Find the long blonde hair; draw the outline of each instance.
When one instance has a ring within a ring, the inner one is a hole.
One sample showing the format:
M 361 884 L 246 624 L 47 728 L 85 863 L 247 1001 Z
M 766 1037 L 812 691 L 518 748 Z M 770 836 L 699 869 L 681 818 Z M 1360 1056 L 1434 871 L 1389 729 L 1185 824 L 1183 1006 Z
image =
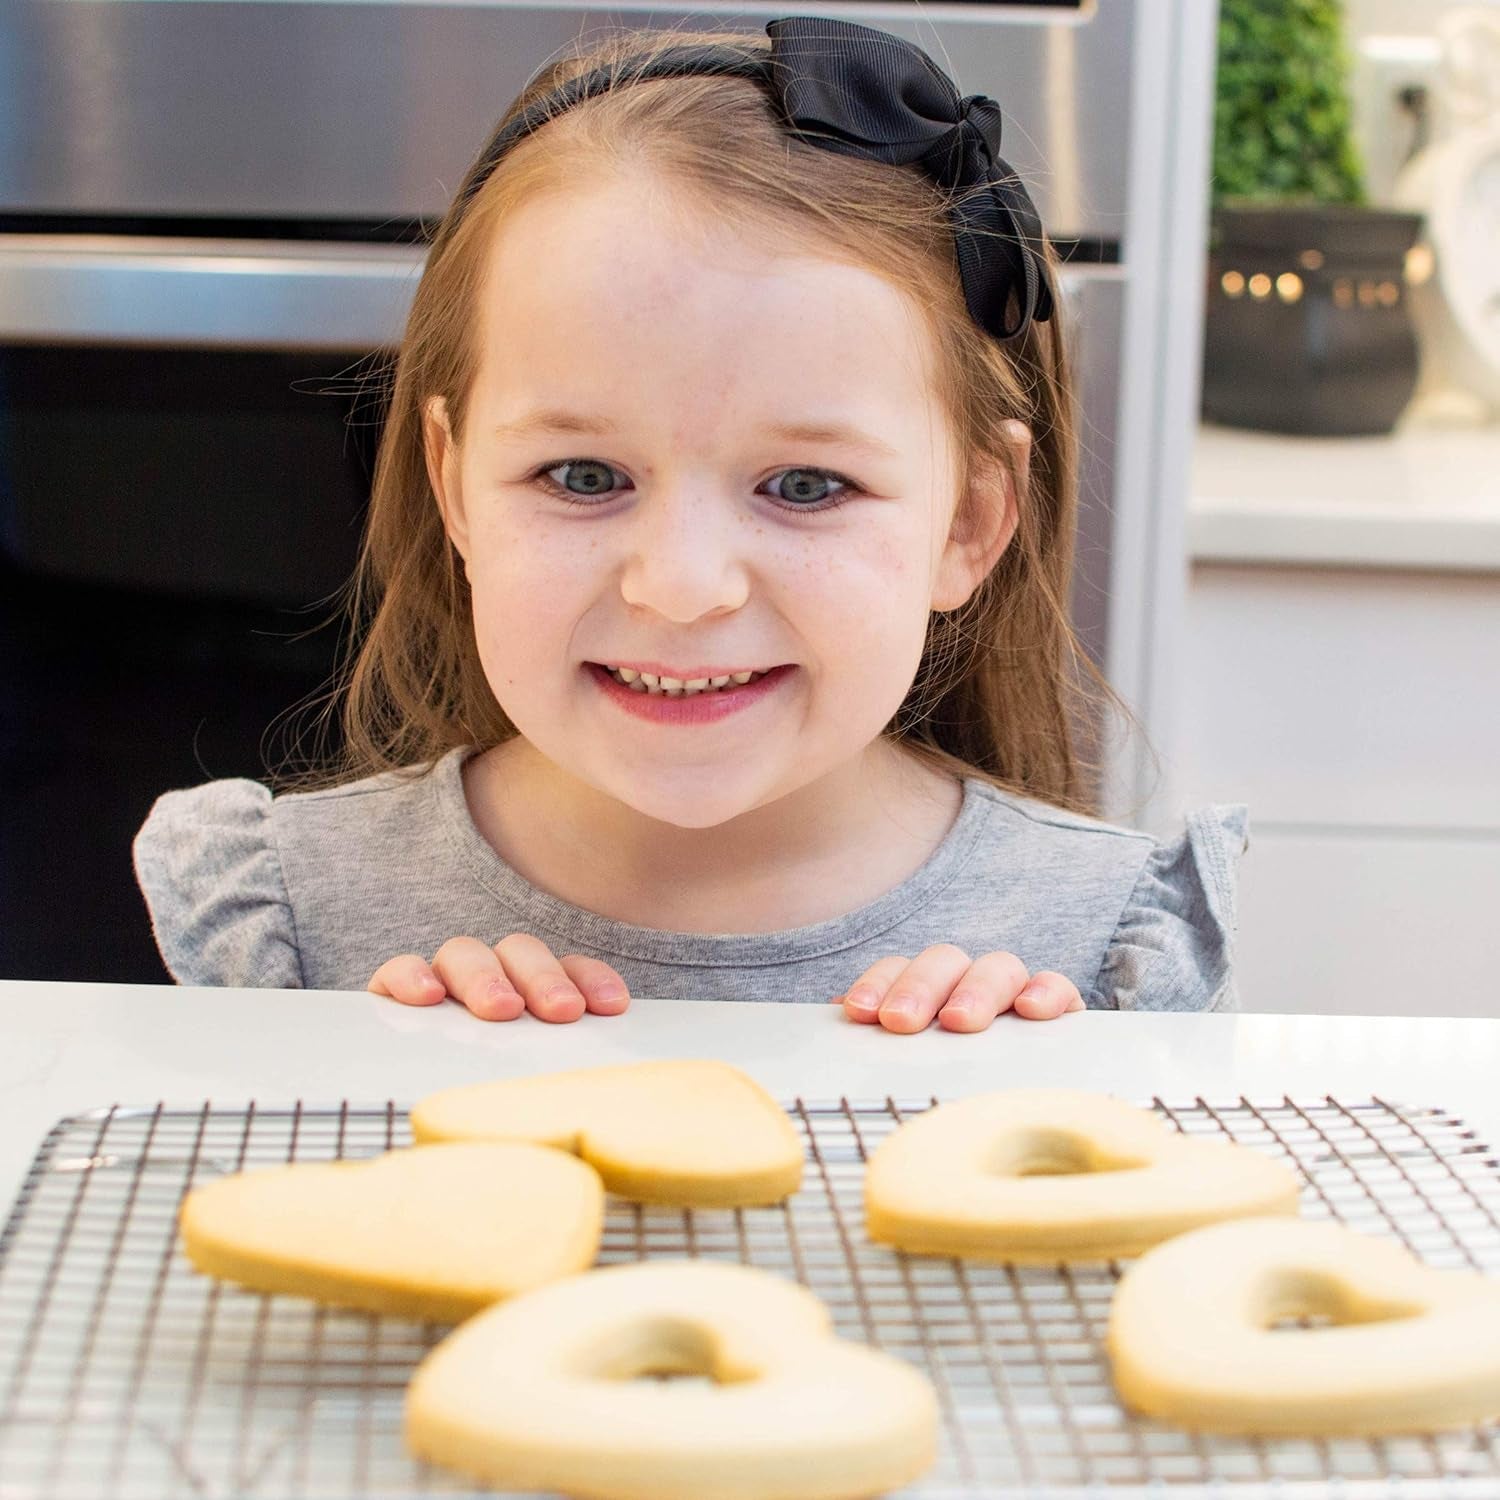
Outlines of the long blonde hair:
M 1088 657 L 1068 619 L 1077 487 L 1076 426 L 1060 294 L 1051 319 L 1002 346 L 974 322 L 965 305 L 945 198 L 916 167 L 894 167 L 832 152 L 787 134 L 762 88 L 745 78 L 694 75 L 626 83 L 635 68 L 662 48 L 709 42 L 769 50 L 769 39 L 746 33 L 638 30 L 615 33 L 554 62 L 535 76 L 502 119 L 501 125 L 578 73 L 607 66 L 622 85 L 562 111 L 511 148 L 469 203 L 453 205 L 435 232 L 395 364 L 361 555 L 341 598 L 350 644 L 324 704 L 321 729 L 339 709 L 344 744 L 307 772 L 281 776 L 282 790 L 335 785 L 380 771 L 410 768 L 420 775 L 454 746 L 500 744 L 518 734 L 494 697 L 479 661 L 464 570 L 445 532 L 426 466 L 421 412 L 428 397 L 443 397 L 454 442 L 460 442 L 478 355 L 473 334 L 483 268 L 496 226 L 534 194 L 601 180 L 613 171 L 645 168 L 712 223 L 873 271 L 901 290 L 926 317 L 937 351 L 936 395 L 949 420 L 959 457 L 957 527 L 993 492 L 971 482 L 981 465 L 1009 474 L 1020 507 L 1016 533 L 992 570 L 963 607 L 931 615 L 915 681 L 883 734 L 926 765 L 1078 811 L 1097 811 L 1096 748 L 1106 705 L 1129 716 Z M 1024 471 L 1004 429 L 1015 418 L 1034 434 L 1029 465 Z M 1056 288 L 1057 258 L 1049 243 L 1045 253 Z

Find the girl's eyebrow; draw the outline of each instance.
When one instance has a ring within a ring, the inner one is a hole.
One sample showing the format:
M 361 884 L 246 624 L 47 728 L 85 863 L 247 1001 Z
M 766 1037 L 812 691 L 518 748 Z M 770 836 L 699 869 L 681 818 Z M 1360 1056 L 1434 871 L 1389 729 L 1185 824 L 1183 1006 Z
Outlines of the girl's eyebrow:
M 896 449 L 883 441 L 855 426 L 836 422 L 820 423 L 786 423 L 769 426 L 766 430 L 769 435 L 782 441 L 831 445 L 863 450 L 883 459 L 898 461 L 902 457 Z
M 853 425 L 837 422 L 795 422 L 768 425 L 764 430 L 768 436 L 784 441 L 831 445 L 863 450 L 883 459 L 898 461 L 901 456 L 897 450 L 874 436 Z M 512 422 L 500 424 L 493 429 L 494 435 L 501 438 L 524 438 L 543 432 L 551 432 L 609 436 L 618 433 L 619 425 L 609 419 L 578 414 L 562 409 L 538 409 Z
M 511 422 L 498 425 L 492 431 L 499 437 L 525 437 L 544 431 L 607 435 L 617 432 L 617 424 L 609 420 L 574 414 L 562 409 L 539 409 Z

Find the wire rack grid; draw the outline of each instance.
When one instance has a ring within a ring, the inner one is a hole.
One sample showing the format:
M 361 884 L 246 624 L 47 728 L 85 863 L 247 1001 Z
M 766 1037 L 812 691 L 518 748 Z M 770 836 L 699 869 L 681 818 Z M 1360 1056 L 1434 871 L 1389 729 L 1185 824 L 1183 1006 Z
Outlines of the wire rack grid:
M 255 1294 L 194 1272 L 177 1242 L 177 1208 L 191 1186 L 245 1168 L 282 1162 L 368 1157 L 411 1142 L 406 1113 L 389 1101 L 380 1106 L 109 1109 L 61 1120 L 43 1143 L 0 1239 L 0 1500 L 346 1499 L 487 1493 L 406 1454 L 399 1429 L 409 1374 L 447 1328 L 322 1307 L 302 1298 Z M 599 1263 L 684 1255 L 749 1263 L 804 1283 L 827 1303 L 838 1332 L 909 1360 L 932 1378 L 944 1418 L 938 1463 L 902 1500 L 1221 1496 L 1225 1500 L 1495 1500 L 1500 1494 L 1500 1424 L 1426 1436 L 1314 1440 L 1210 1437 L 1130 1415 L 1115 1397 L 1103 1344 L 1112 1292 L 1126 1262 L 1106 1261 L 1027 1267 L 901 1254 L 872 1244 L 863 1233 L 862 1190 L 865 1157 L 901 1121 L 937 1100 L 790 1101 L 810 1164 L 802 1191 L 774 1209 L 678 1210 L 609 1200 Z M 1185 1134 L 1234 1140 L 1290 1162 L 1303 1178 L 1302 1214 L 1397 1239 L 1431 1266 L 1500 1273 L 1500 1161 L 1459 1119 L 1438 1108 L 1321 1099 L 1149 1105 Z

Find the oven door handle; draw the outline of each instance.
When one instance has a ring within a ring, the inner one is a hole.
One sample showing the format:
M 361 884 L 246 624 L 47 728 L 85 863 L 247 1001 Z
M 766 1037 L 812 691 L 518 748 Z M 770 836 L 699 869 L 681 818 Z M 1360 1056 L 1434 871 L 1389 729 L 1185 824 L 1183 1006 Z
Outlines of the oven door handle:
M 267 241 L 54 234 L 0 234 L 0 342 L 294 350 L 372 350 L 398 344 L 426 254 L 425 247 L 316 241 Z
M 426 257 L 426 247 L 317 241 L 266 241 L 0 233 L 0 343 L 366 352 L 397 347 Z M 1059 285 L 1071 315 L 1091 281 L 1118 279 L 1118 266 L 1064 265 Z

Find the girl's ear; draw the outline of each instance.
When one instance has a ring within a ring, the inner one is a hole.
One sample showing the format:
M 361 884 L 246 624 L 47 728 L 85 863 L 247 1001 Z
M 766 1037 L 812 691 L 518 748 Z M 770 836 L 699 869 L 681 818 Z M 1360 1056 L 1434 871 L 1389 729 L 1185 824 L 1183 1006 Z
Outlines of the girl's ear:
M 993 568 L 1013 537 L 1019 521 L 1019 492 L 1024 492 L 1029 474 L 1032 434 L 1025 424 L 1013 419 L 1004 424 L 1011 443 L 1017 477 L 1014 481 L 1004 464 L 985 465 L 972 481 L 978 493 L 960 498 L 954 524 L 940 560 L 935 580 L 931 609 L 941 613 L 964 605 Z
M 462 500 L 457 449 L 452 437 L 445 401 L 442 396 L 432 396 L 425 400 L 422 411 L 422 422 L 425 462 L 430 483 L 449 539 L 466 562 L 468 558 L 468 535 Z

